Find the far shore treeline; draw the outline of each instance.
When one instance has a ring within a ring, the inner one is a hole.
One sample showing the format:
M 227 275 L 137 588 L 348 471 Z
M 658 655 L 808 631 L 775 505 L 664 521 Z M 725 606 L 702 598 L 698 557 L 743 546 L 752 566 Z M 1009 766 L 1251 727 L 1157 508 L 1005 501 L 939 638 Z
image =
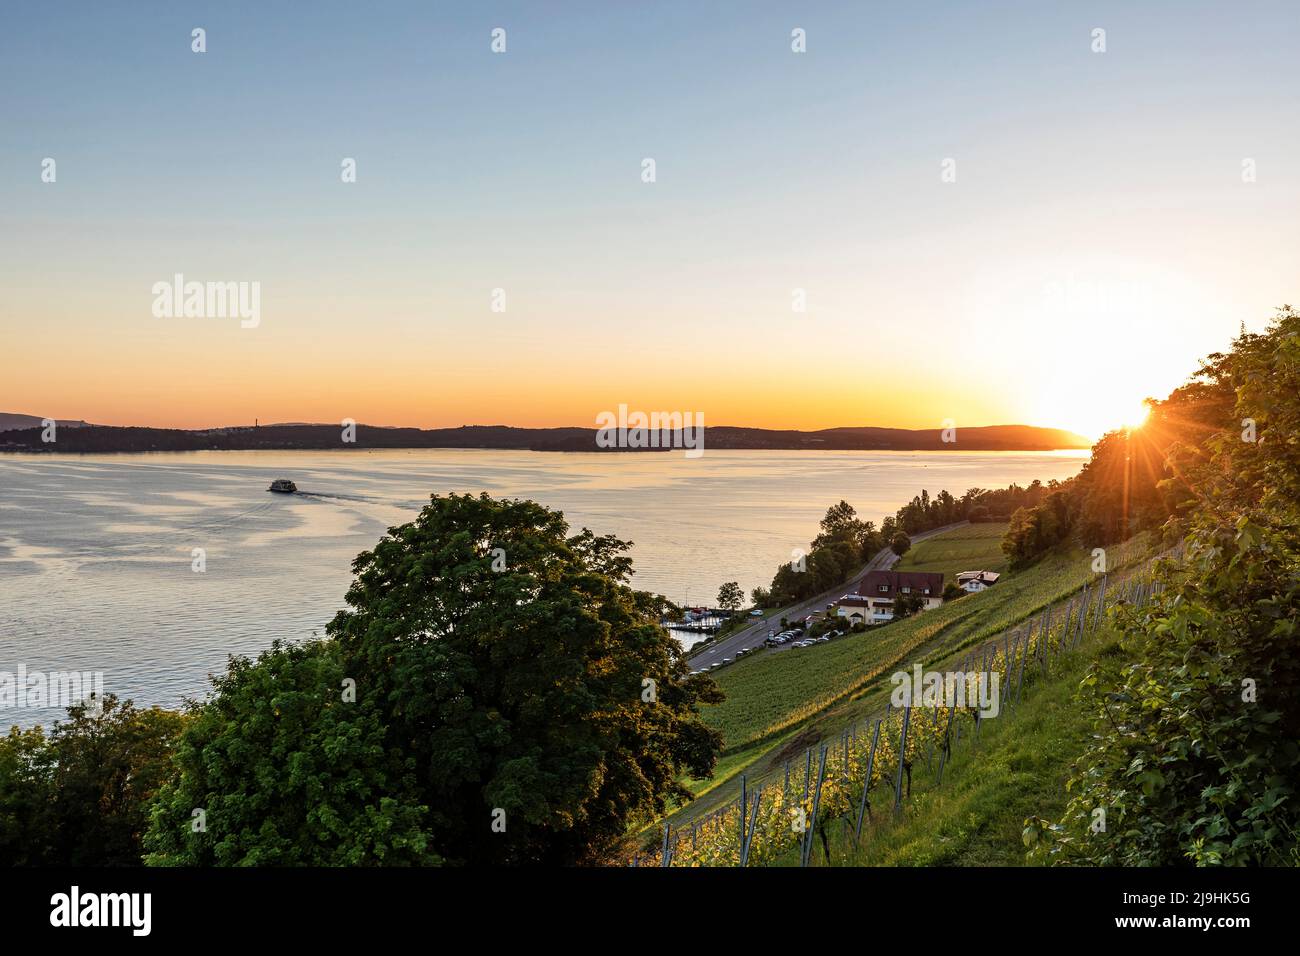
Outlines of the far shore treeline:
M 534 502 L 436 495 L 420 513 L 356 558 L 346 603 L 318 642 L 276 645 L 255 659 L 233 658 L 208 698 L 179 712 L 106 698 L 99 716 L 78 705 L 50 730 L 13 728 L 0 742 L 0 859 L 16 865 L 172 865 L 599 864 L 612 858 L 629 833 L 690 796 L 681 781 L 711 775 L 725 742 L 699 716 L 721 693 L 707 674 L 691 674 L 679 645 L 659 626 L 666 600 L 632 588 L 626 541 L 568 528 L 563 516 Z M 1163 401 L 1154 401 L 1144 426 L 1103 436 L 1078 477 L 1045 487 L 919 496 L 874 530 L 845 507 L 832 507 L 810 554 L 860 562 L 872 546 L 956 520 L 1010 520 L 1003 550 L 1022 569 L 1058 547 L 1102 548 L 1144 530 L 1179 557 L 1161 561 L 1162 590 L 1139 608 L 1120 604 L 1109 618 L 1119 644 L 1092 661 L 1077 698 L 1094 717 L 1091 736 L 1069 770 L 1070 804 L 1061 820 L 1028 820 L 1023 837 L 1031 862 L 1124 866 L 1300 864 L 1300 409 L 1300 313 L 1285 306 L 1265 333 L 1244 333 Z M 1108 827 L 1094 828 L 1095 808 L 1107 807 Z
M 500 425 L 429 429 L 384 427 L 357 424 L 344 442 L 340 424 L 278 424 L 197 430 L 105 426 L 77 422 L 57 426 L 53 442 L 38 423 L 29 427 L 0 429 L 0 452 L 96 453 L 215 450 L 343 450 L 445 448 L 588 452 L 656 452 L 685 446 L 665 432 L 657 447 L 625 448 L 600 448 L 595 427 L 525 428 Z M 1019 425 L 1003 425 L 950 429 L 910 429 L 867 427 L 851 427 L 806 431 L 716 426 L 705 427 L 705 447 L 714 450 L 1009 451 L 1044 451 L 1088 448 L 1089 442 L 1081 436 L 1058 429 Z M 33 416 L 0 416 L 0 427 L 5 417 L 26 424 Z

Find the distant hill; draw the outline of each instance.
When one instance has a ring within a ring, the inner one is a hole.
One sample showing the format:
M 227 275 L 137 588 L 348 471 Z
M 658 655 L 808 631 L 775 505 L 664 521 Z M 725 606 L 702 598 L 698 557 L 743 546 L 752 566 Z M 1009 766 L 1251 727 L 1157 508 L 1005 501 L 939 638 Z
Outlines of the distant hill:
M 0 413 L 0 431 L 5 431 L 19 429 L 38 428 L 42 427 L 43 417 L 39 416 L 9 413 Z M 88 422 L 69 420 L 56 420 L 56 425 L 61 428 L 66 427 L 71 428 L 88 426 Z
M 604 449 L 596 447 L 596 428 L 519 428 L 503 425 L 426 429 L 357 425 L 355 443 L 343 444 L 339 425 L 290 424 L 198 430 L 100 426 L 77 422 L 53 444 L 42 443 L 39 417 L 5 414 L 0 421 L 19 420 L 19 424 L 4 426 L 0 450 L 84 453 L 149 451 L 274 449 L 477 448 L 575 452 L 659 450 L 655 449 Z M 1092 442 L 1081 436 L 1063 430 L 1020 425 L 957 428 L 956 443 L 944 443 L 941 429 L 914 430 L 873 427 L 846 427 L 809 431 L 712 426 L 705 427 L 704 449 L 806 450 L 995 451 L 1041 451 L 1061 449 L 1088 449 Z M 666 431 L 660 446 L 680 447 Z

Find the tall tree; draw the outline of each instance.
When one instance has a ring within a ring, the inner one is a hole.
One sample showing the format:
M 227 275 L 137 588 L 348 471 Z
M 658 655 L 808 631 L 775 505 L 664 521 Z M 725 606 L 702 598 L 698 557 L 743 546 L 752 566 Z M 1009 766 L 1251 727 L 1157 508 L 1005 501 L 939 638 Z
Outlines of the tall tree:
M 722 741 L 699 721 L 698 704 L 721 696 L 706 676 L 691 677 L 680 647 L 657 623 L 658 599 L 629 587 L 628 543 L 586 531 L 570 537 L 564 517 L 533 502 L 453 495 L 434 496 L 415 521 L 396 528 L 354 562 L 355 580 L 328 631 L 340 644 L 347 673 L 357 677 L 359 693 L 375 702 L 388 729 L 388 743 L 412 758 L 421 803 L 430 807 L 434 849 L 450 861 L 474 863 L 574 863 L 600 860 L 625 834 L 630 823 L 663 812 L 669 799 L 690 799 L 678 777 L 710 775 Z
M 740 609 L 744 602 L 744 593 L 737 582 L 727 582 L 720 586 L 718 597 L 718 604 L 720 608 L 734 612 Z

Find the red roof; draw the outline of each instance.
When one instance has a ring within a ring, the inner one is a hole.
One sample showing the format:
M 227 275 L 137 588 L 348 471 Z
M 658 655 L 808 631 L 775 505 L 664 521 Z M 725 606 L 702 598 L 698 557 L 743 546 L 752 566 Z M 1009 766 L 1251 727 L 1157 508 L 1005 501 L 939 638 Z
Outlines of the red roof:
M 911 593 L 932 597 L 940 597 L 943 591 L 943 574 L 938 572 L 917 572 L 873 570 L 867 573 L 858 585 L 856 593 L 868 597 L 893 597 L 902 592 L 901 588 L 909 588 Z

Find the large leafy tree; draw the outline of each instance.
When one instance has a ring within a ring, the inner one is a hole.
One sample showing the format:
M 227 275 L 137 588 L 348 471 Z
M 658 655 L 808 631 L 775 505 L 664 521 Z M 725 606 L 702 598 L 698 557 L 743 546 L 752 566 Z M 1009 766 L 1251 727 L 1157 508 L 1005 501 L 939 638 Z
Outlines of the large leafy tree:
M 354 562 L 355 580 L 328 631 L 339 643 L 348 674 L 357 678 L 360 693 L 379 709 L 388 731 L 388 744 L 413 758 L 420 801 L 429 807 L 434 848 L 450 861 L 473 863 L 564 863 L 598 861 L 624 836 L 630 823 L 664 811 L 668 799 L 690 797 L 677 780 L 685 771 L 697 777 L 711 773 L 721 739 L 698 719 L 698 704 L 720 696 L 710 679 L 690 676 L 679 647 L 657 623 L 663 600 L 630 588 L 629 544 L 587 531 L 571 536 L 562 515 L 532 502 L 452 495 L 434 496 L 415 521 L 396 528 Z
M 421 864 L 436 863 L 426 828 L 427 810 L 414 799 L 409 762 L 386 745 L 384 728 L 373 704 L 352 695 L 336 648 L 324 641 L 299 645 L 276 644 L 255 661 L 232 657 L 227 673 L 214 679 L 214 696 L 196 710 L 176 749 L 177 778 L 163 786 L 153 807 L 151 825 L 145 840 L 148 864 L 205 866 Z
M 185 721 L 180 714 L 158 708 L 140 709 L 109 694 L 101 701 L 80 703 L 68 708 L 68 719 L 56 722 L 48 735 L 38 728 L 24 731 L 14 727 L 0 742 L 0 858 L 19 865 L 123 866 L 139 864 L 149 802 L 171 771 L 170 753 Z

